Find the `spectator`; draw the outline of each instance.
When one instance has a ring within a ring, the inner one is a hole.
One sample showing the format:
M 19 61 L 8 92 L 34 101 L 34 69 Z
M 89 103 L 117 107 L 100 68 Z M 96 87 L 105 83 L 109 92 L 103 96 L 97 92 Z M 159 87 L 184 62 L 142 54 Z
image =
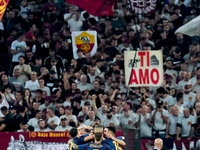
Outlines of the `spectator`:
M 32 99 L 33 98 L 35 98 L 36 91 L 39 86 L 39 84 L 37 78 L 37 73 L 36 72 L 32 72 L 31 75 L 31 80 L 27 81 L 26 80 L 25 87 L 26 88 L 28 88 L 31 92 Z
M 196 121 L 195 123 L 195 118 L 191 115 L 190 114 L 190 110 L 187 108 L 185 108 L 184 111 L 184 116 L 182 116 L 178 119 L 177 123 L 177 127 L 176 138 L 179 142 L 181 139 L 182 138 L 187 138 L 187 140 L 191 140 L 194 135 L 194 128 Z M 179 136 L 180 132 L 180 127 L 181 129 L 181 137 Z
M 63 117 L 67 118 L 68 124 L 71 124 L 69 123 L 74 122 L 77 126 L 77 119 L 75 115 L 72 115 L 71 107 L 70 106 L 66 106 L 64 109 L 65 111 L 65 115 L 64 115 L 59 118 L 63 118 Z
M 72 127 L 68 125 L 67 124 L 67 120 L 64 116 L 62 119 L 61 117 L 61 125 L 56 127 L 55 130 L 56 131 L 66 131 L 64 132 L 69 131 L 70 131 Z
M 186 106 L 189 107 L 193 107 L 194 106 L 196 94 L 195 94 L 189 91 L 191 91 L 191 85 L 185 85 L 184 93 L 183 98 L 184 96 L 183 100 Z
M 83 74 L 82 76 L 81 74 L 81 79 L 80 77 L 81 81 L 77 86 L 77 88 L 81 90 L 81 91 L 90 90 L 88 91 L 92 90 L 92 85 L 88 83 L 87 82 L 87 76 Z
M 33 131 L 38 132 L 46 132 L 50 131 L 46 128 L 45 127 L 45 121 L 42 119 L 41 118 L 38 122 L 38 127 L 40 128 L 37 128 Z
M 132 112 L 131 112 L 129 107 L 124 107 L 123 110 L 124 111 L 120 117 L 120 120 L 119 121 L 122 128 L 124 130 L 130 129 L 134 127 L 139 120 L 139 115 Z
M 85 120 L 84 123 L 86 126 L 93 126 L 91 125 L 95 122 L 94 121 L 95 116 L 94 111 L 89 111 L 89 115 L 88 113 L 89 119 Z
M 74 31 L 80 31 L 80 30 L 82 27 L 83 23 L 80 19 L 80 10 L 79 12 L 78 10 L 74 12 L 75 17 L 73 18 L 72 16 L 72 18 L 68 20 L 68 27 L 69 27 L 71 32 Z
M 4 106 L 8 108 L 9 108 L 9 106 L 8 102 L 7 102 L 3 100 L 3 96 L 4 95 L 0 94 L 0 108 L 4 107 Z M 1 111 L 0 113 L 0 116 L 1 120 L 4 115 Z
M 60 119 L 56 116 L 55 115 L 55 109 L 51 107 L 50 106 L 47 110 L 46 120 L 47 124 L 47 130 L 52 131 L 54 131 L 57 126 L 59 126 L 60 122 Z
M 141 117 L 139 119 L 141 127 L 140 126 L 141 130 L 140 129 L 141 133 L 141 137 L 152 137 L 152 131 L 151 133 L 153 125 L 151 121 L 151 116 L 147 111 L 149 110 L 146 108 L 149 108 L 145 105 L 143 105 L 142 108 L 142 112 L 139 116 Z
M 3 73 L 2 75 L 1 73 L 0 79 L 1 77 L 0 82 L 1 80 L 0 85 L 0 91 L 4 91 L 4 90 L 6 86 L 10 86 L 11 90 L 12 93 L 16 91 L 15 86 L 12 84 L 8 82 L 8 76 L 7 75 Z
M 36 40 L 35 35 L 35 34 L 37 30 L 37 28 L 35 24 L 30 24 L 29 27 L 30 30 L 25 34 L 25 41 L 28 47 L 29 46 L 31 50 L 33 46 L 34 45 Z
M 35 114 L 35 117 L 30 119 L 27 123 L 29 126 L 33 126 L 35 131 L 37 129 L 39 128 L 38 123 L 38 122 L 42 117 L 42 112 L 40 110 L 36 110 L 34 114 Z
M 50 96 L 51 94 L 49 87 L 45 86 L 45 82 L 43 78 L 39 78 L 38 81 L 39 85 L 39 89 L 43 90 L 41 91 L 46 91 L 47 92 L 47 96 Z
M 15 131 L 21 129 L 22 129 L 22 122 L 25 121 L 27 122 L 26 114 L 27 110 L 27 107 L 23 106 L 22 105 L 19 109 L 19 114 L 16 116 L 15 121 Z
M 2 106 L 4 107 L 1 107 L 1 113 L 5 116 L 3 122 L 0 127 L 0 131 L 14 131 L 14 118 L 12 114 L 10 114 L 8 108 L 6 106 Z
M 160 99 L 157 103 L 157 107 L 156 109 L 152 111 L 151 116 L 152 116 L 153 128 L 153 135 L 156 137 L 165 137 L 166 135 L 165 136 L 166 132 L 165 133 L 166 129 L 166 126 L 169 114 L 168 115 L 168 111 L 163 108 L 163 103 Z
M 176 132 L 177 122 L 180 116 L 179 114 L 179 110 L 177 106 L 173 106 L 172 109 L 172 114 L 170 115 L 169 116 L 166 128 L 166 138 L 173 137 L 171 138 L 176 138 Z
M 28 82 L 29 77 L 31 73 L 31 67 L 28 65 L 24 64 L 25 62 L 25 57 L 23 56 L 19 56 L 18 61 L 19 59 L 19 65 L 15 66 L 14 69 L 15 71 L 15 69 L 19 69 L 21 73 L 19 77 L 23 80 L 24 84 L 27 80 Z
M 10 77 L 8 80 L 8 82 L 14 85 L 17 92 L 18 91 L 23 91 L 24 89 L 24 82 L 21 78 L 20 76 L 21 72 L 20 69 L 16 68 L 15 68 L 13 72 L 13 77 Z
M 11 47 L 11 54 L 13 55 L 12 62 L 13 68 L 18 64 L 18 60 L 19 56 L 25 56 L 25 53 L 23 53 L 31 48 L 27 47 L 27 46 L 25 42 L 25 33 L 23 32 L 18 32 L 17 34 L 17 38 L 16 40 L 12 42 Z

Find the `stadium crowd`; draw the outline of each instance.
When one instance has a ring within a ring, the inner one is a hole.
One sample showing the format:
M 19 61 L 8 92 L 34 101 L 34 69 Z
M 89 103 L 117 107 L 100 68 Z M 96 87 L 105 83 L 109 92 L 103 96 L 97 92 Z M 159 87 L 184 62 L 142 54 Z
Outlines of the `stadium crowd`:
M 200 136 L 200 38 L 186 36 L 180 33 L 174 34 L 177 29 L 191 20 L 200 14 L 200 2 L 196 0 L 158 0 L 155 13 L 149 14 L 135 15 L 128 7 L 126 0 L 117 0 L 113 16 L 94 17 L 83 10 L 73 5 L 68 4 L 63 0 L 10 0 L 7 9 L 0 25 L 0 45 L 1 49 L 0 54 L 0 120 L 1 122 L 0 131 L 64 131 L 69 130 L 73 127 L 79 127 L 101 125 L 105 127 L 112 126 L 119 130 L 141 128 L 141 137 L 153 137 L 182 139 L 189 139 Z M 163 50 L 163 65 L 165 72 L 164 81 L 161 87 L 153 87 L 129 88 L 125 83 L 124 56 L 124 51 L 131 51 L 136 50 Z M 71 35 L 72 31 L 91 31 L 93 30 L 98 32 L 98 47 L 97 51 L 92 57 L 89 51 L 84 55 L 82 50 L 77 50 L 78 59 L 74 59 L 73 54 Z

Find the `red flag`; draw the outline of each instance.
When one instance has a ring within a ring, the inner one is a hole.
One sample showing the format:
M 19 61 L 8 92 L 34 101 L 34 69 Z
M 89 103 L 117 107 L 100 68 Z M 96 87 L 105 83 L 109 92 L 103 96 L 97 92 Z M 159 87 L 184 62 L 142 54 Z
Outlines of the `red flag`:
M 9 2 L 9 0 L 0 0 L 0 23 L 2 19 L 6 9 Z
M 72 4 L 81 8 L 85 10 L 90 14 L 94 16 L 102 16 L 106 15 L 107 16 L 111 16 L 113 15 L 114 5 L 116 0 L 66 0 L 67 3 Z

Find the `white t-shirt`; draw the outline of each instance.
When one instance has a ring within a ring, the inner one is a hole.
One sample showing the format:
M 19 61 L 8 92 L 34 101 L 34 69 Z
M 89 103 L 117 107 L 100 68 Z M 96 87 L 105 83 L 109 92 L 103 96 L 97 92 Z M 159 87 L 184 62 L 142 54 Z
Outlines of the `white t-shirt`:
M 185 103 L 181 105 L 180 106 L 176 104 L 177 105 L 173 105 L 177 107 L 178 107 L 179 112 L 179 116 L 183 116 L 183 111 L 185 106 L 187 106 L 187 102 L 185 105 Z
M 77 86 L 78 89 L 80 89 L 80 91 L 84 91 L 84 90 L 88 89 L 89 91 L 93 89 L 93 86 L 91 84 L 87 83 L 86 85 L 82 85 L 82 83 L 79 83 Z
M 173 83 L 176 83 L 177 76 L 177 74 L 178 76 L 177 71 L 173 70 L 168 70 L 168 69 L 164 72 L 167 74 L 172 76 L 173 78 Z
M 34 127 L 34 131 L 38 128 L 39 128 L 38 124 L 38 120 L 35 118 L 31 118 L 28 122 L 27 124 L 30 126 L 33 126 Z
M 91 99 L 86 99 L 88 100 L 81 100 L 81 102 L 80 106 L 83 107 L 85 102 L 88 101 L 90 103 L 90 107 L 93 107 L 93 104 Z
M 169 126 L 169 134 L 171 135 L 175 135 L 176 133 L 177 122 L 179 117 L 180 116 L 175 116 L 171 114 L 171 116 L 170 114 L 168 118 Z
M 92 121 L 89 119 L 88 119 L 83 123 L 87 126 L 91 126 L 92 125 L 94 121 L 92 119 Z
M 3 99 L 4 101 L 11 102 L 11 98 L 15 100 L 16 100 L 14 94 L 10 94 L 10 97 L 7 95 L 4 94 L 4 98 Z M 10 97 L 12 97 L 10 98 Z
M 141 119 L 140 122 L 141 128 L 140 126 L 141 130 L 141 137 L 152 137 L 152 128 L 146 121 L 143 115 L 141 115 Z M 148 112 L 146 118 L 147 116 L 147 120 L 148 118 L 151 122 L 151 116 Z
M 183 93 L 185 86 L 186 85 L 190 85 L 191 83 L 192 87 L 195 83 L 190 80 L 188 81 L 181 80 L 178 84 L 178 85 L 177 89 L 182 91 Z
M 65 101 L 63 104 L 64 107 L 69 106 L 71 107 L 71 102 L 69 102 Z
M 90 79 L 90 83 L 93 83 L 95 79 L 96 75 L 92 76 L 91 74 L 87 74 Z
M 72 18 L 68 20 L 68 27 L 69 27 L 71 32 L 74 31 L 80 31 L 82 27 L 83 23 L 83 22 L 79 20 L 77 21 L 73 18 Z
M 26 43 L 23 41 L 19 42 L 16 40 L 12 42 L 11 46 L 11 50 L 13 50 L 17 51 L 24 47 L 26 47 Z M 18 57 L 22 55 L 23 56 L 25 56 L 25 52 L 20 52 L 18 53 L 13 55 L 12 60 L 12 62 L 18 62 Z
M 38 132 L 46 132 L 53 131 L 48 129 L 41 130 L 38 128 L 33 131 Z
M 178 122 L 176 123 L 181 124 L 181 127 L 182 137 L 188 137 L 190 134 L 192 124 L 195 124 L 195 121 L 194 116 L 191 115 L 187 118 L 186 118 L 183 116 L 179 117 Z
M 51 96 L 50 88 L 46 86 L 43 88 L 43 89 L 39 87 L 37 88 L 40 89 L 43 91 L 46 91 L 47 92 L 47 96 Z
M 167 96 L 167 97 L 159 99 L 163 101 L 164 106 L 166 106 L 169 111 L 169 106 L 171 106 L 175 104 L 175 100 L 172 96 L 168 95 Z
M 105 114 L 104 114 L 99 111 L 98 111 L 97 115 L 100 119 L 102 123 L 106 118 L 107 118 Z
M 72 127 L 68 125 L 64 127 L 62 126 L 57 126 L 55 129 L 55 131 L 69 131 Z
M 130 113 L 129 117 L 126 117 L 123 112 L 122 116 L 121 114 L 120 121 L 120 123 L 124 129 L 132 129 L 133 125 L 137 122 L 138 122 L 139 118 L 139 115 L 135 113 L 130 112 Z
M 31 91 L 33 90 L 37 90 L 39 86 L 38 80 L 35 80 L 34 82 L 31 80 L 27 81 L 25 84 L 25 88 L 27 88 Z M 33 98 L 35 98 L 35 93 L 31 92 L 32 97 Z
M 111 119 L 108 119 L 107 116 L 105 120 L 104 118 L 104 122 L 103 120 L 102 124 L 104 127 L 113 126 L 118 126 L 119 125 L 119 121 L 116 116 L 113 116 L 113 114 Z
M 188 107 L 193 107 L 193 106 L 195 102 L 195 100 L 196 94 L 191 92 L 189 94 L 185 94 L 185 92 L 183 96 L 184 103 L 187 103 Z
M 51 124 L 51 125 L 55 124 L 59 126 L 60 122 L 60 119 L 56 116 L 52 117 L 50 117 L 47 122 L 47 124 Z M 46 128 L 50 131 L 54 131 L 52 129 L 48 128 Z
M 166 125 L 161 117 L 161 113 L 157 111 L 155 115 L 155 122 L 153 128 L 156 130 L 162 130 L 166 129 Z M 163 109 L 163 115 L 167 117 L 169 116 L 168 111 Z M 151 113 L 151 117 L 153 117 L 153 115 L 155 111 L 155 110 Z
M 64 117 L 67 118 L 68 122 L 69 124 L 69 122 L 73 122 L 77 123 L 77 119 L 75 115 L 71 115 L 67 117 L 66 115 L 62 115 L 60 118 L 60 119 Z

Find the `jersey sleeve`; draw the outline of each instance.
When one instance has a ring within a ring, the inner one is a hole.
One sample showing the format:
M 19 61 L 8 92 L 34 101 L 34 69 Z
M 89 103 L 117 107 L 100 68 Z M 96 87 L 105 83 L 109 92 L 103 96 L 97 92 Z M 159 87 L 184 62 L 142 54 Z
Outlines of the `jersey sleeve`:
M 123 141 L 123 137 L 119 136 L 121 137 L 115 137 L 118 139 Z
M 113 148 L 106 144 L 105 145 L 105 150 L 115 150 Z
M 88 144 L 83 144 L 85 145 L 78 145 L 78 150 L 87 150 Z
M 84 143 L 84 142 L 85 137 L 89 136 L 89 134 L 85 134 L 81 136 L 78 140 L 78 141 L 80 144 Z

